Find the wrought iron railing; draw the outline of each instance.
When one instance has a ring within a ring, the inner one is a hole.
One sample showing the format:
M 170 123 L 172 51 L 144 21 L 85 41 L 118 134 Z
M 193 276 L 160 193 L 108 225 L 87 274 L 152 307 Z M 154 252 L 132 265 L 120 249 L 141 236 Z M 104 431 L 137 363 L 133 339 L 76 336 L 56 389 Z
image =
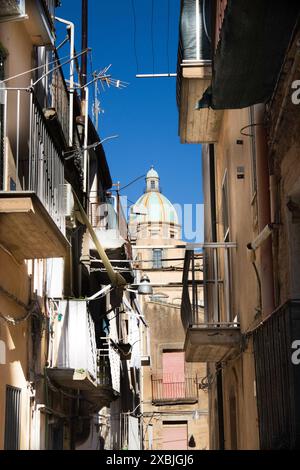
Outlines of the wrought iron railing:
M 198 397 L 198 382 L 197 377 L 173 377 L 168 374 L 155 374 L 151 376 L 152 388 L 152 402 L 172 402 L 193 401 L 197 401 Z
M 187 250 L 185 258 L 183 274 L 183 289 L 181 315 L 183 326 L 187 329 L 191 326 L 203 326 L 204 324 L 217 325 L 225 324 L 239 326 L 234 317 L 232 301 L 233 281 L 231 262 L 231 249 L 237 247 L 235 243 L 228 242 L 220 243 L 204 243 L 203 248 L 203 263 L 202 268 L 203 276 L 197 276 L 197 255 L 191 250 Z
M 7 191 L 32 191 L 37 195 L 60 230 L 65 233 L 64 186 L 64 168 L 60 150 L 56 145 L 48 129 L 47 122 L 33 91 L 22 89 L 9 88 L 0 90 L 0 100 L 3 105 L 4 155 L 2 190 Z M 29 120 L 23 117 L 29 115 Z
M 97 385 L 100 386 L 112 386 L 111 371 L 109 356 L 109 343 L 108 343 L 105 338 L 100 349 L 97 349 Z

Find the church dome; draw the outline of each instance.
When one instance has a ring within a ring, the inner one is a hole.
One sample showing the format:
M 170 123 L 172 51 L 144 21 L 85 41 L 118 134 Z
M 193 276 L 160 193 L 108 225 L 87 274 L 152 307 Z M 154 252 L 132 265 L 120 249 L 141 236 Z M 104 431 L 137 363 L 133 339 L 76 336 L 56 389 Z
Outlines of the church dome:
M 159 181 L 159 176 L 152 166 L 146 176 L 146 191 L 136 202 L 131 208 L 130 221 L 134 223 L 153 222 L 163 222 L 175 224 L 178 224 L 178 216 L 174 207 L 170 201 L 160 192 Z

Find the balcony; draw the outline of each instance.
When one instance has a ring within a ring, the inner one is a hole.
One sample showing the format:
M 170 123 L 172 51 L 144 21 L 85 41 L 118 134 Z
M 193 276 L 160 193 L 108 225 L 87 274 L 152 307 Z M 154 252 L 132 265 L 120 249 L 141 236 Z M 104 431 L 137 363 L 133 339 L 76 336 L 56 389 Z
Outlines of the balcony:
M 172 379 L 169 375 L 157 374 L 151 376 L 152 390 L 152 403 L 158 406 L 188 404 L 195 404 L 198 400 L 198 384 L 197 377 L 184 377 L 184 381 L 177 381 Z
M 127 225 L 126 219 L 123 213 L 121 205 L 118 198 L 112 197 L 107 199 L 107 202 L 103 203 L 96 202 L 97 196 L 92 193 L 90 197 L 90 216 L 94 230 L 98 239 L 105 250 L 108 257 L 111 261 L 112 266 L 123 276 L 128 283 L 132 283 L 134 279 L 131 264 L 127 260 L 132 258 L 131 253 L 131 247 L 129 241 Z M 96 273 L 98 280 L 101 284 L 106 284 L 110 282 L 105 268 L 99 257 L 94 244 L 91 238 L 89 238 L 89 248 L 91 256 L 91 261 L 92 270 Z
M 55 144 L 49 132 L 45 118 L 34 94 L 24 90 L 4 89 L 0 92 L 1 109 L 1 128 L 4 145 L 2 158 L 3 162 L 0 185 L 0 242 L 13 253 L 18 260 L 41 258 L 64 257 L 69 246 L 65 236 L 64 192 L 64 168 L 59 149 Z
M 253 337 L 256 377 L 256 385 L 260 438 L 260 449 L 299 449 L 300 445 L 300 391 L 299 356 L 300 322 L 300 300 L 289 300 L 275 311 L 272 315 L 265 319 L 259 327 L 254 330 Z
M 28 18 L 24 24 L 27 30 L 31 37 L 33 44 L 37 46 L 44 45 L 54 45 L 55 37 L 54 19 L 55 17 L 55 8 L 58 4 L 58 0 L 26 0 L 26 14 Z
M 109 344 L 103 340 L 101 349 L 97 349 L 96 344 L 94 323 L 87 309 L 87 302 L 84 300 L 64 300 L 59 302 L 57 310 L 54 313 L 54 319 L 53 330 L 55 334 L 52 339 L 50 347 L 51 351 L 51 361 L 47 370 L 47 376 L 57 384 L 63 387 L 82 391 L 88 400 L 101 406 L 107 406 L 118 394 L 113 388 L 111 374 Z
M 1 21 L 8 21 L 14 19 L 21 19 L 26 17 L 25 14 L 25 0 L 9 0 L 11 1 L 4 0 L 0 0 L 0 17 Z
M 25 20 L 24 25 L 28 32 L 32 40 L 32 43 L 37 46 L 44 45 L 54 45 L 55 35 L 54 23 L 55 13 L 55 8 L 59 4 L 58 0 L 0 0 L 0 22 L 15 21 Z
M 186 250 L 183 277 L 183 292 L 181 310 L 182 323 L 186 331 L 186 335 L 184 348 L 185 352 L 185 358 L 187 362 L 221 362 L 237 354 L 240 349 L 240 328 L 238 322 L 233 318 L 231 300 L 232 283 L 230 267 L 230 250 L 237 246 L 233 243 L 205 243 L 203 247 L 203 255 L 196 254 L 193 250 Z M 199 292 L 199 283 L 196 278 L 196 260 L 203 256 L 203 263 L 202 267 L 204 292 Z M 199 300 L 204 295 L 204 308 Z M 189 280 L 192 276 L 192 288 L 189 288 Z
M 209 2 L 206 2 L 206 8 L 204 9 L 201 1 L 197 0 L 191 1 L 181 0 L 180 38 L 178 52 L 177 75 L 177 102 L 179 113 L 179 132 L 181 143 L 208 143 L 217 141 L 222 117 L 222 112 L 218 112 L 208 108 L 196 109 L 198 102 L 207 88 L 210 86 L 212 77 L 210 33 L 210 26 L 211 22 L 210 17 Z
M 103 343 L 103 348 L 97 350 L 97 368 L 96 387 L 94 387 L 85 392 L 86 398 L 100 407 L 107 406 L 119 396 L 119 392 L 113 388 L 112 378 L 111 373 L 111 365 L 109 355 L 109 346 L 107 342 Z

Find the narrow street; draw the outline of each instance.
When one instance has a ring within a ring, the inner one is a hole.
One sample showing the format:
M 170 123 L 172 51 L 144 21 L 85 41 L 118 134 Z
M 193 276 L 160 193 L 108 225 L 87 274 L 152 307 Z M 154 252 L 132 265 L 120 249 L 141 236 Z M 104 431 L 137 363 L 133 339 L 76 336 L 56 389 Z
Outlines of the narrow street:
M 300 450 L 300 4 L 295 0 L 117 0 L 113 2 L 90 0 L 0 0 L 0 458 L 7 450 L 67 451 L 81 459 L 82 451 L 98 451 L 100 464 L 142 468 L 144 464 L 182 467 L 204 465 L 212 451 Z

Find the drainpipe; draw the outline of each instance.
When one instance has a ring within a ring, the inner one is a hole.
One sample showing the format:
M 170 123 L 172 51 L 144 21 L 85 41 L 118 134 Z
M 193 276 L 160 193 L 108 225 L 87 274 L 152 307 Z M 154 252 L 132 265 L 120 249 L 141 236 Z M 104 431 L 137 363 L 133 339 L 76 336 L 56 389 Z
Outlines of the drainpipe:
M 85 194 L 86 193 L 88 189 L 89 185 L 88 184 L 88 135 L 88 121 L 89 113 L 88 115 L 89 97 L 89 90 L 88 86 L 84 87 L 85 93 L 84 91 L 85 97 L 85 111 L 84 120 L 85 124 L 83 125 L 85 126 L 84 137 L 84 186 L 83 190 Z
M 73 120 L 74 98 L 74 34 L 75 28 L 74 23 L 71 22 L 58 17 L 55 17 L 56 20 L 62 23 L 67 25 L 67 30 L 70 31 L 70 81 L 69 92 L 70 96 L 69 105 L 69 147 L 73 147 Z
M 209 144 L 209 170 L 210 192 L 210 201 L 211 235 L 210 233 L 212 242 L 217 242 L 217 234 L 216 195 L 215 167 L 215 159 L 214 144 Z M 224 450 L 225 448 L 224 414 L 223 391 L 223 384 L 222 369 L 218 369 L 216 373 L 216 386 L 217 398 L 218 420 L 218 429 L 214 431 L 218 433 L 218 441 L 219 445 L 218 450 Z M 212 408 L 213 406 L 212 402 L 211 404 Z
M 88 0 L 82 0 L 82 50 L 86 50 L 88 45 Z M 87 58 L 86 54 L 85 54 L 81 56 L 81 83 L 83 87 L 81 90 L 81 97 L 82 101 L 84 101 L 86 97 L 86 90 L 85 86 L 87 82 Z
M 269 224 L 274 222 L 271 218 L 270 189 L 270 184 L 268 158 L 268 149 L 265 129 L 263 125 L 259 125 L 252 128 L 255 135 L 255 141 L 257 160 L 257 188 L 258 224 L 259 234 Z M 260 247 L 259 259 L 260 263 L 261 294 L 262 298 L 262 312 L 264 316 L 270 314 L 274 309 L 274 293 L 273 270 L 272 241 L 270 236 Z M 264 117 L 265 107 L 262 103 L 254 106 L 254 123 L 261 124 L 264 122 Z

